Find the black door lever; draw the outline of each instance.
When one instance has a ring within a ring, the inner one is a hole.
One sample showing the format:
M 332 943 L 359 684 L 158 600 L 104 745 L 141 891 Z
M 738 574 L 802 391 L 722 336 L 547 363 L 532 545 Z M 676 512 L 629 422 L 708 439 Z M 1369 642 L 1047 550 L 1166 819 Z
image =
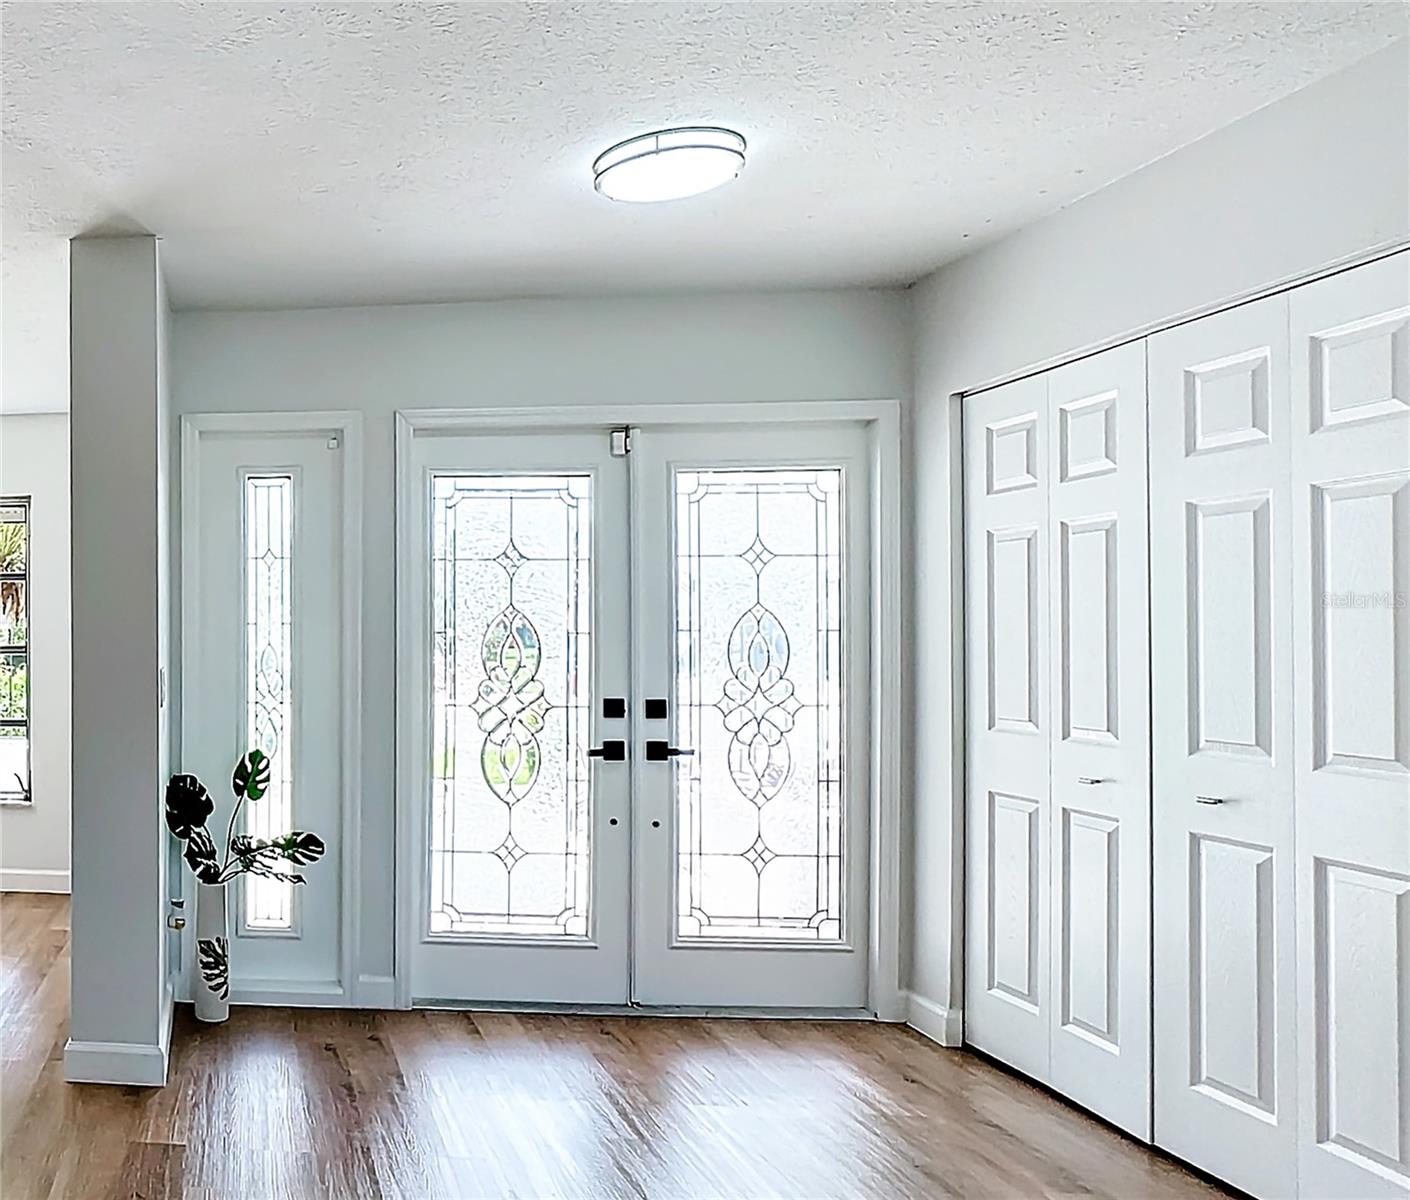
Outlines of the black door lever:
M 622 740 L 605 740 L 601 746 L 589 748 L 586 753 L 589 758 L 601 758 L 605 761 L 614 762 L 626 761 L 626 742 Z
M 666 761 L 671 758 L 683 756 L 694 756 L 695 749 L 671 747 L 665 740 L 647 740 L 645 744 L 645 756 L 647 761 Z

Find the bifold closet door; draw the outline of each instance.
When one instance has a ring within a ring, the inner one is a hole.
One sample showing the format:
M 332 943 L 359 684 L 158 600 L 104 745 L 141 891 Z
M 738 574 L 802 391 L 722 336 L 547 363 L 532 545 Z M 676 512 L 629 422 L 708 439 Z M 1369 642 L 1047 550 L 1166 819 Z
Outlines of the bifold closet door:
M 1038 375 L 964 400 L 967 729 L 967 861 L 965 1038 L 976 1047 L 1044 1082 L 1049 1077 L 1049 720 L 1048 429 L 1046 378 Z
M 967 738 L 967 904 L 966 1039 L 1142 1138 L 1150 1137 L 1150 936 L 1145 372 L 1144 347 L 1138 342 L 965 400 Z
M 1147 1141 L 1151 1135 L 1151 854 L 1145 345 L 1138 341 L 1048 373 L 1050 597 L 1044 608 L 1051 625 L 1051 870 L 1052 922 L 1051 1085 L 1116 1125 Z
M 1155 1136 L 1157 1143 L 1211 1173 L 1261 1197 L 1294 1193 L 1295 1067 L 1293 964 L 1291 548 L 1290 542 L 1287 296 L 1277 296 L 1158 334 L 1148 339 L 1151 419 L 1151 576 L 1154 821 Z
M 1292 471 L 1295 678 L 1300 1132 L 1297 1161 L 1302 1197 L 1404 1197 L 1410 1190 L 1410 254 L 1401 254 L 1291 292 L 1293 454 Z

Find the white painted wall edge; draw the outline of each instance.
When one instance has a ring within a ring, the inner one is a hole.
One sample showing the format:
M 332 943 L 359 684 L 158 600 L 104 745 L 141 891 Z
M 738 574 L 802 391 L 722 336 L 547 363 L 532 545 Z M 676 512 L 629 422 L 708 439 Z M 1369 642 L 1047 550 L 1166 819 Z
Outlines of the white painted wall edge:
M 67 1082 L 136 1086 L 162 1087 L 166 1084 L 168 1061 L 167 1049 L 162 1046 L 149 1044 L 78 1041 L 70 1039 L 65 1048 L 65 1078 Z
M 163 1087 L 167 1081 L 172 1024 L 174 1015 L 174 996 L 169 985 L 163 997 L 160 1040 L 157 1044 L 67 1040 L 64 1057 L 65 1081 L 69 1083 L 90 1083 L 129 1086 Z
M 69 870 L 51 869 L 0 869 L 0 892 L 18 892 L 68 894 L 71 890 L 71 874 Z
M 907 992 L 906 997 L 907 1007 L 906 1024 L 931 1040 L 946 1048 L 958 1048 L 963 1045 L 962 1010 L 948 1008 L 914 992 Z

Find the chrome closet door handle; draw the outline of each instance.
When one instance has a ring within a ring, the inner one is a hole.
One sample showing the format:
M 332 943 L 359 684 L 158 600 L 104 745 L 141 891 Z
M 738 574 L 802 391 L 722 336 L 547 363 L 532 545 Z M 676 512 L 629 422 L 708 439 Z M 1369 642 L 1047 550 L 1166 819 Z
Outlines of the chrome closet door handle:
M 1100 778 L 1079 776 L 1076 783 L 1087 786 L 1093 786 L 1102 784 L 1108 781 Z
M 1224 798 L 1220 797 L 1201 795 L 1196 795 L 1195 799 L 1197 803 L 1205 805 L 1219 805 L 1225 802 Z

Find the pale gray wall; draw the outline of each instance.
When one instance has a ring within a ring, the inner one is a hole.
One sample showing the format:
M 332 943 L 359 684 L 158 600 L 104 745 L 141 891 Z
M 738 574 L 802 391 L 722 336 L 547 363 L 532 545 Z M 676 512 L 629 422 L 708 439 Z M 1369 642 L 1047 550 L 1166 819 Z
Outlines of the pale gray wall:
M 30 806 L 0 806 L 0 890 L 68 891 L 70 876 L 70 571 L 69 435 L 67 414 L 0 415 L 0 494 L 28 496 L 31 500 L 30 591 L 31 775 L 33 802 Z
M 393 912 L 393 413 L 402 408 L 778 401 L 804 399 L 908 399 L 911 385 L 908 298 L 900 292 L 852 291 L 624 299 L 498 302 L 255 313 L 178 313 L 174 321 L 173 394 L 176 413 L 354 409 L 366 414 L 364 556 L 362 923 L 360 974 L 385 975 L 391 972 Z
M 954 538 L 960 492 L 952 397 L 961 391 L 1131 335 L 1213 303 L 1291 279 L 1367 250 L 1410 240 L 1410 42 L 1403 41 L 1355 66 L 1246 118 L 931 277 L 915 289 L 915 488 L 917 643 L 913 991 L 946 1008 L 961 1004 L 963 800 L 956 777 L 961 757 L 952 738 L 957 715 L 958 649 L 953 642 L 961 567 Z
M 164 719 L 159 709 L 164 583 L 162 488 L 163 363 L 161 331 L 164 306 L 155 238 L 75 240 L 71 256 L 71 345 L 73 840 L 72 961 L 69 1077 L 138 1081 L 126 1068 L 140 1065 L 148 1083 L 161 1055 L 167 1002 L 165 947 L 167 833 L 161 813 L 166 770 L 162 749 Z

